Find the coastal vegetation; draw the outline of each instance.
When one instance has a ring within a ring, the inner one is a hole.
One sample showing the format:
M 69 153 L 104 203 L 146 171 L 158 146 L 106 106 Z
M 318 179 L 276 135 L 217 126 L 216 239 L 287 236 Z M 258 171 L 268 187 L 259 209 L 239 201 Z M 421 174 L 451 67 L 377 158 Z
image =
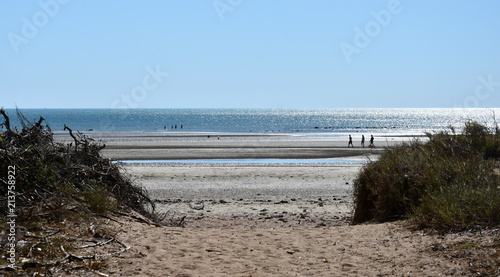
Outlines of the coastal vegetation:
M 424 142 L 417 140 L 397 146 L 384 152 L 377 161 L 371 162 L 364 167 L 354 182 L 354 204 L 353 223 L 372 221 L 381 222 L 399 219 L 408 219 L 419 228 L 431 228 L 443 231 L 464 230 L 464 229 L 493 227 L 500 225 L 500 173 L 499 169 L 500 147 L 500 132 L 498 126 L 490 128 L 476 122 L 466 122 L 462 132 L 458 133 L 453 129 L 432 134 L 427 134 L 428 140 Z
M 113 219 L 110 215 L 114 213 L 135 213 L 142 218 L 153 223 L 159 219 L 154 210 L 155 206 L 145 190 L 135 185 L 119 171 L 119 166 L 102 157 L 99 151 L 106 146 L 79 133 L 74 134 L 70 127 L 64 127 L 74 141 L 68 144 L 54 141 L 53 134 L 42 116 L 37 122 L 30 122 L 18 110 L 17 114 L 22 126 L 21 131 L 11 126 L 9 116 L 2 107 L 0 112 L 4 119 L 0 136 L 0 176 L 2 183 L 0 187 L 0 213 L 7 216 L 0 224 L 1 229 L 4 234 L 0 248 L 2 252 L 1 266 L 5 272 L 34 274 L 38 273 L 50 274 L 62 269 L 80 268 L 97 272 L 104 264 L 100 258 L 125 251 L 129 247 L 116 239 L 114 231 L 99 219 Z M 101 247 L 107 247 L 106 251 L 96 250 Z

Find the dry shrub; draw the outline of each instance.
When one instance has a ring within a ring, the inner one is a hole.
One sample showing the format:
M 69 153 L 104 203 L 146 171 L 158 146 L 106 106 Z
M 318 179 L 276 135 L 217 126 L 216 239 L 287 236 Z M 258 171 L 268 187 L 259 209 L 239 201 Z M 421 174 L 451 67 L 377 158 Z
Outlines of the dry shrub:
M 101 158 L 100 151 L 106 146 L 79 133 L 74 135 L 70 128 L 66 127 L 75 141 L 68 145 L 54 141 L 49 125 L 43 125 L 43 117 L 36 123 L 29 122 L 18 112 L 23 127 L 21 131 L 13 130 L 8 122 L 8 117 L 2 108 L 5 120 L 3 124 L 7 130 L 0 135 L 0 178 L 6 184 L 8 180 L 8 166 L 15 166 L 15 188 L 17 209 L 21 211 L 25 208 L 32 209 L 36 206 L 49 207 L 53 206 L 62 211 L 61 205 L 77 205 L 80 212 L 88 211 L 102 213 L 106 213 L 115 209 L 132 209 L 150 218 L 154 218 L 154 205 L 144 189 L 133 185 L 129 179 L 120 172 L 118 165 L 113 163 L 108 159 Z M 0 186 L 1 195 L 6 196 L 8 192 L 6 186 Z M 0 211 L 6 214 L 7 204 L 1 202 Z

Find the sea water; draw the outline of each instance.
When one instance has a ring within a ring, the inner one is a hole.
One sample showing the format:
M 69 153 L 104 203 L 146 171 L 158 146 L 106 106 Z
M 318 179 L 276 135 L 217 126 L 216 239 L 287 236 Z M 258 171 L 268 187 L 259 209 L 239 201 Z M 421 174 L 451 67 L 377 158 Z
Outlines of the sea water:
M 85 132 L 99 131 L 104 132 L 216 132 L 227 133 L 302 133 L 312 136 L 316 134 L 361 132 L 380 133 L 422 133 L 449 129 L 450 126 L 460 130 L 468 119 L 491 125 L 494 121 L 495 114 L 500 114 L 500 108 L 490 109 L 434 108 L 396 108 L 392 109 L 382 108 L 369 108 L 345 109 L 22 109 L 21 112 L 28 121 L 37 121 L 40 116 L 44 117 L 54 132 L 62 131 L 65 124 L 74 130 Z M 21 126 L 21 122 L 17 118 L 15 109 L 8 109 L 7 113 L 11 116 L 11 125 Z

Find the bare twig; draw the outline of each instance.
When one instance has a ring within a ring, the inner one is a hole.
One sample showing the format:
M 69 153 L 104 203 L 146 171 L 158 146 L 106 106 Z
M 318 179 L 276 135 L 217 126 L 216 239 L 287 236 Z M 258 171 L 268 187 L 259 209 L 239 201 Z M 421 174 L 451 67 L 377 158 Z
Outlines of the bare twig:
M 64 126 L 64 130 L 68 130 L 70 135 L 73 139 L 75 143 L 75 151 L 77 150 L 79 142 L 75 136 L 74 135 L 72 129 L 65 125 Z
M 71 254 L 67 252 L 66 251 L 62 245 L 60 247 L 61 249 L 66 255 L 63 259 L 59 260 L 72 259 L 82 260 L 87 259 L 93 259 L 95 260 L 99 258 L 102 258 L 115 255 L 118 255 L 124 252 L 130 250 L 128 249 L 132 248 L 123 242 L 115 238 L 112 238 L 111 240 L 104 242 L 106 243 L 101 245 L 103 245 L 107 244 L 111 242 L 115 242 L 121 245 L 123 247 L 119 250 L 111 253 L 102 254 L 98 255 L 98 254 L 86 256 L 82 256 Z M 92 247 L 94 246 L 90 246 L 88 247 Z
M 41 127 L 41 123 L 46 119 L 43 117 L 41 115 L 38 121 L 35 125 L 37 127 Z
M 56 231 L 52 231 L 50 234 L 43 236 L 38 236 L 27 234 L 25 234 L 25 237 L 28 237 L 40 239 L 45 239 L 55 235 L 61 232 L 61 229 L 60 229 Z
M 108 240 L 103 242 L 99 242 L 94 244 L 85 245 L 83 246 L 77 247 L 77 249 L 81 249 L 85 248 L 94 247 L 103 246 L 112 242 L 115 241 L 115 238 L 112 238 Z

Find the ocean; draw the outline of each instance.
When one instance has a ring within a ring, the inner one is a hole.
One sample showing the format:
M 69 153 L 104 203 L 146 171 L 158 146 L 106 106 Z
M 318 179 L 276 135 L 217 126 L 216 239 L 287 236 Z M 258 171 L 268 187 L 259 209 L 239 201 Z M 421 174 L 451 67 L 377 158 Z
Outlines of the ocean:
M 55 133 L 62 131 L 65 125 L 82 132 L 100 131 L 105 132 L 209 132 L 232 133 L 279 133 L 330 134 L 358 132 L 412 134 L 445 130 L 451 126 L 460 130 L 468 119 L 491 125 L 494 123 L 494 114 L 500 114 L 500 108 L 490 109 L 434 108 L 396 108 L 392 109 L 382 108 L 378 109 L 370 108 L 349 109 L 344 109 L 21 109 L 22 114 L 29 120 L 36 121 L 42 115 Z M 5 109 L 11 118 L 11 125 L 20 126 L 20 122 L 17 118 L 15 109 Z

